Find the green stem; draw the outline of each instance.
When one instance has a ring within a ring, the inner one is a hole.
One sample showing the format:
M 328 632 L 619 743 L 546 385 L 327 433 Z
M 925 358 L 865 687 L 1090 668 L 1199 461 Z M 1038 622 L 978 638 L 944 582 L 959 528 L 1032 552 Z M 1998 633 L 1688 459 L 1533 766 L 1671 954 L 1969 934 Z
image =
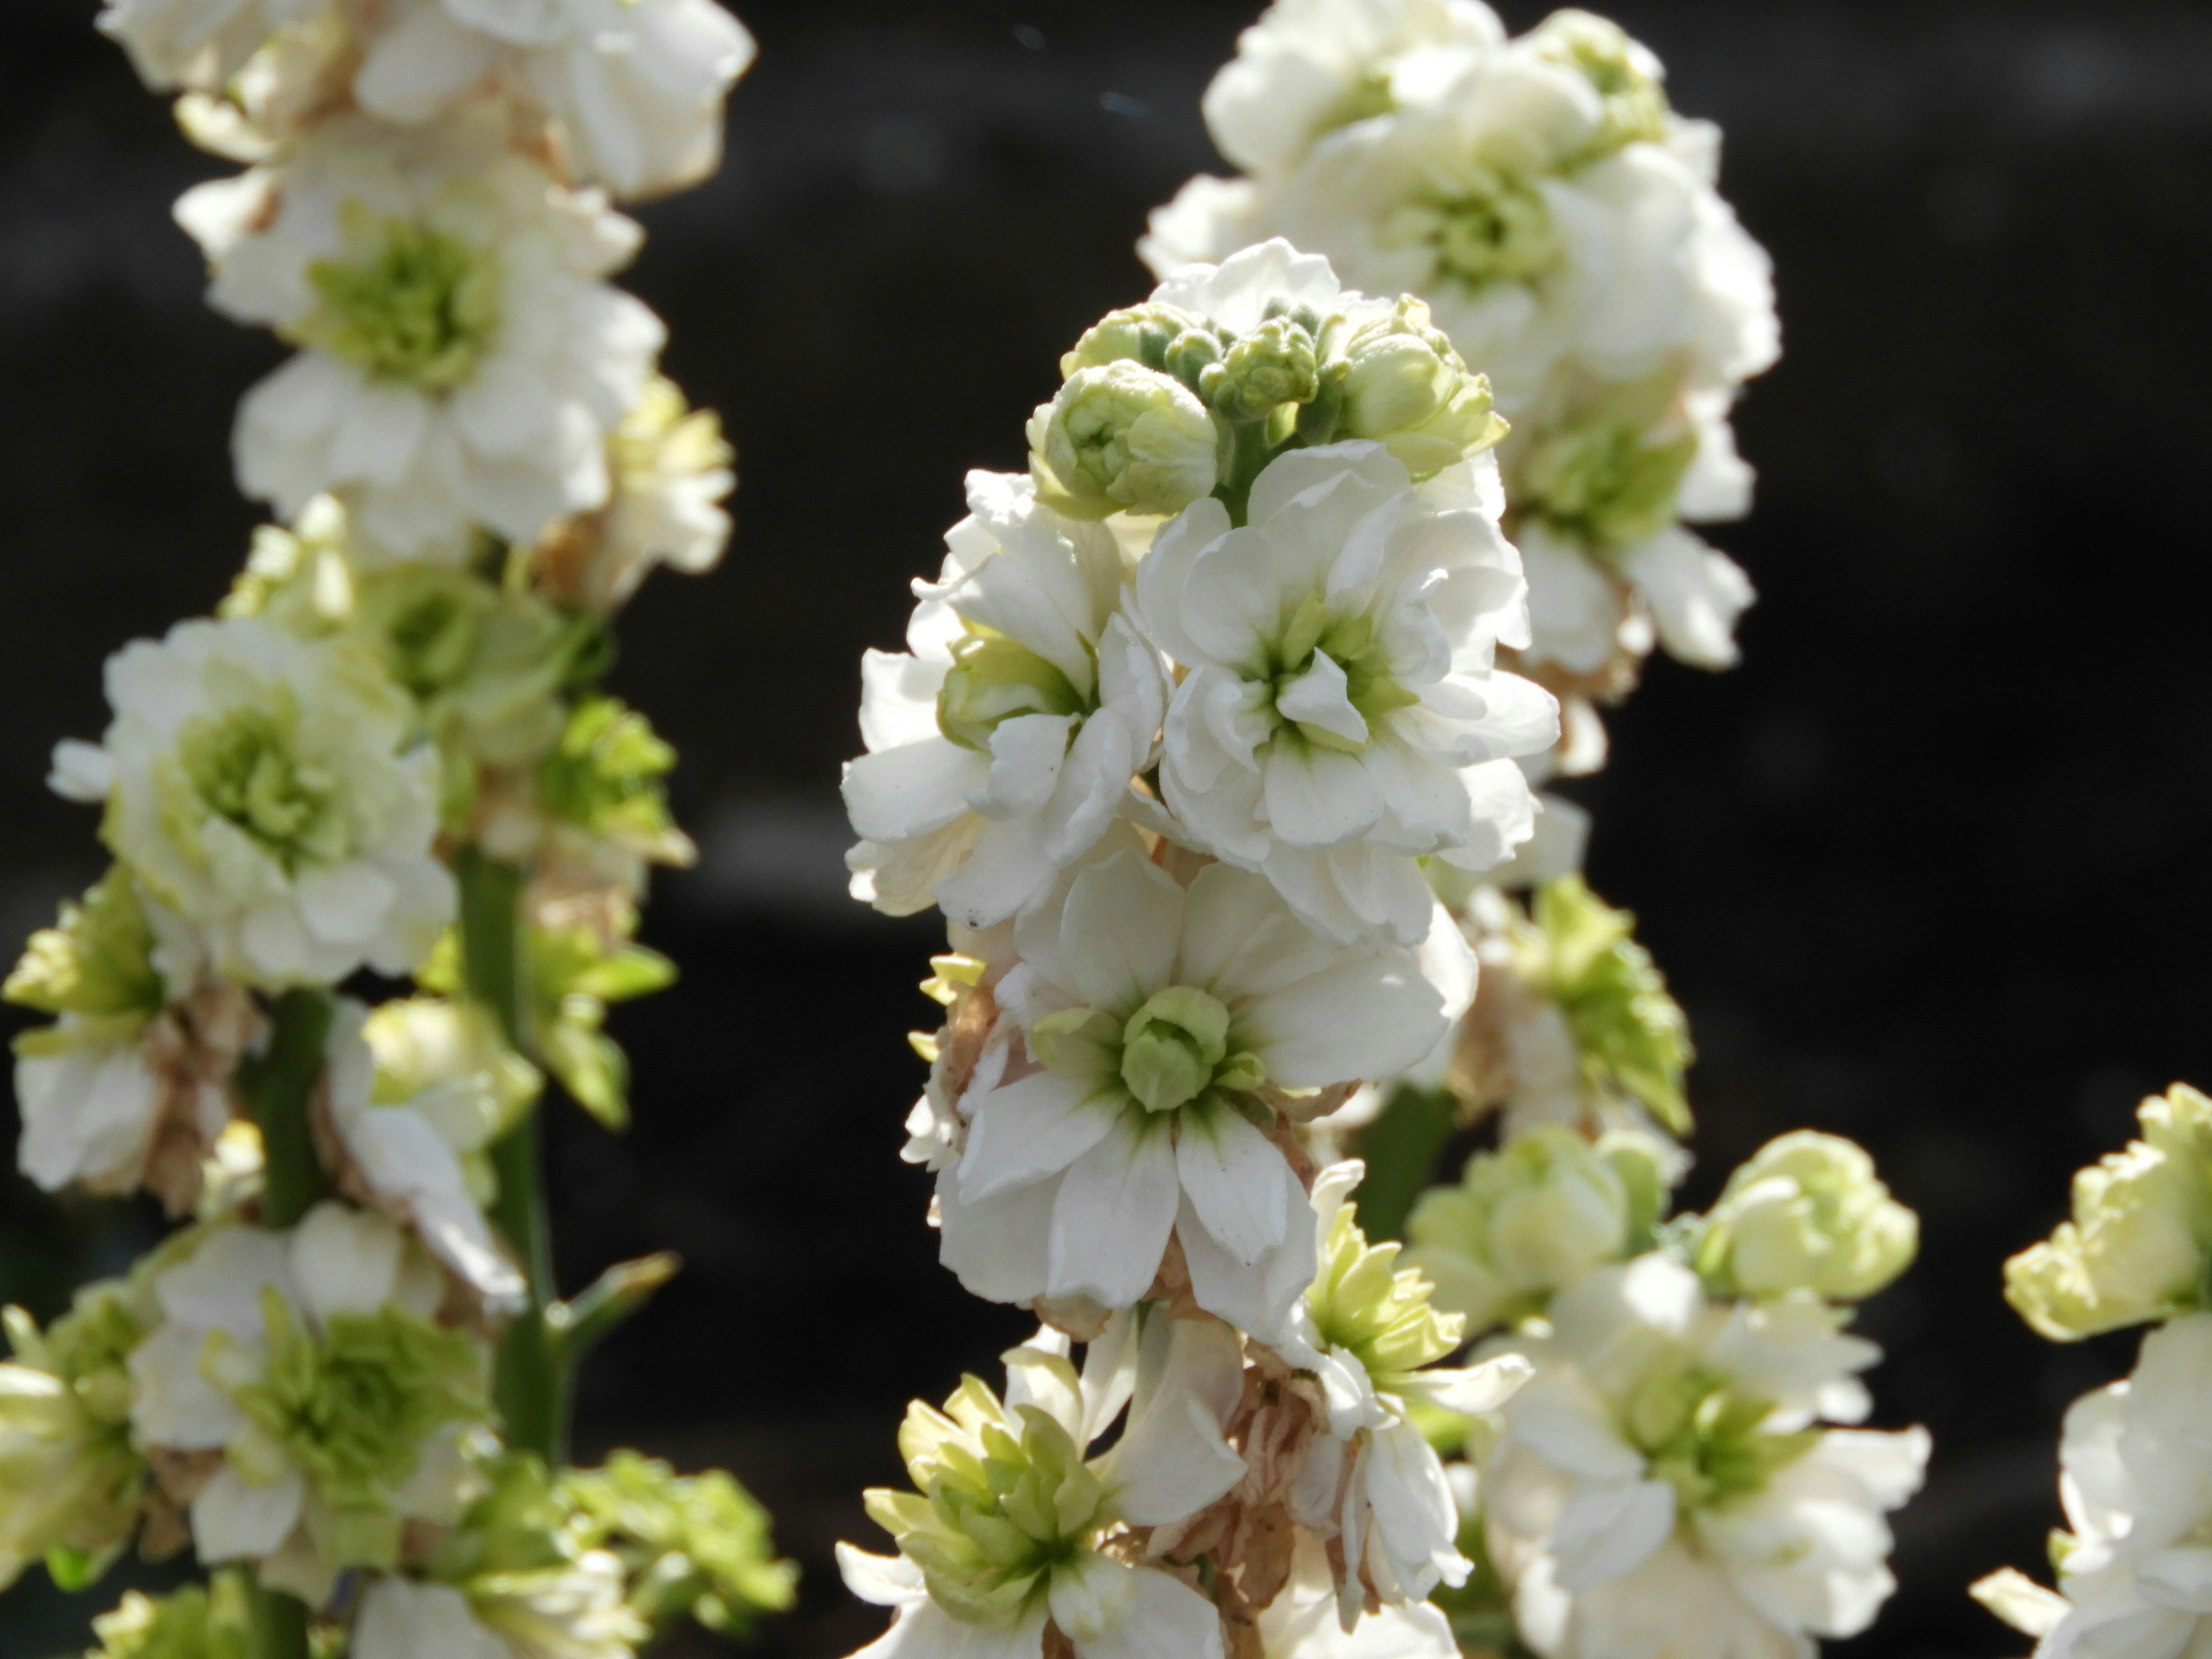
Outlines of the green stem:
M 546 1316 L 557 1301 L 538 1114 L 533 1111 L 492 1147 L 491 1156 L 500 1189 L 491 1216 L 521 1262 L 529 1289 L 529 1306 L 507 1328 L 495 1358 L 493 1390 L 510 1448 L 535 1451 L 553 1465 L 566 1461 L 572 1374 Z M 467 994 L 492 1014 L 510 1047 L 527 1056 L 532 1053 L 527 951 L 520 903 L 526 875 L 520 866 L 495 860 L 471 847 L 458 860 L 462 972 Z
M 304 1602 L 288 1594 L 264 1588 L 250 1572 L 246 1575 L 253 1632 L 254 1659 L 308 1659 L 311 1612 Z
M 334 1004 L 328 992 L 302 988 L 285 992 L 272 1005 L 270 1033 L 265 1048 L 240 1068 L 240 1089 L 262 1137 L 265 1165 L 261 1218 L 272 1230 L 292 1227 L 331 1192 L 330 1182 L 314 1148 L 309 1115 L 313 1090 L 321 1074 Z
M 1370 1240 L 1402 1239 L 1407 1221 L 1419 1195 L 1430 1183 L 1455 1127 L 1455 1105 L 1449 1093 L 1401 1087 L 1361 1135 L 1357 1150 L 1367 1170 L 1356 1193 L 1359 1224 Z

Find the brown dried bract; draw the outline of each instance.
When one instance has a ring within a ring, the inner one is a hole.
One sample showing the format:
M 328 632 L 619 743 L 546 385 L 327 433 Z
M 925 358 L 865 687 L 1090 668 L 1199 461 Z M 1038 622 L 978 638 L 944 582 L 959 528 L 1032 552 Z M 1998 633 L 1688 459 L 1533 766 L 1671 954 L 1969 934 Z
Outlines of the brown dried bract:
M 220 981 L 203 987 L 151 1019 L 140 1037 L 140 1057 L 159 1087 L 159 1099 L 143 1161 L 118 1170 L 105 1180 L 86 1182 L 88 1189 L 101 1195 L 119 1195 L 143 1188 L 156 1195 L 171 1219 L 191 1212 L 203 1190 L 203 1162 L 237 1109 L 233 1085 L 239 1059 L 265 1028 L 265 1020 L 246 990 Z
M 177 1505 L 188 1508 L 223 1466 L 223 1453 L 219 1449 L 182 1450 L 158 1446 L 147 1448 L 145 1455 L 156 1483 L 155 1491 Z

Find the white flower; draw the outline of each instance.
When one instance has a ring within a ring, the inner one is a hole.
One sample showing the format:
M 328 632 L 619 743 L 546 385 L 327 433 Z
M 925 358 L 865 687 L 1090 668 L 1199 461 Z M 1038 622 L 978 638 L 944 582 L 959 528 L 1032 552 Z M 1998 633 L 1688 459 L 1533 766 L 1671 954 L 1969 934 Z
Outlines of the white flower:
M 447 1292 L 441 1273 L 395 1224 L 382 1217 L 325 1202 L 289 1233 L 231 1224 L 209 1231 L 185 1261 L 161 1273 L 152 1290 L 164 1322 L 131 1354 L 133 1429 L 141 1444 L 181 1452 L 222 1450 L 222 1464 L 191 1499 L 191 1531 L 203 1562 L 258 1559 L 263 1580 L 320 1602 L 334 1571 L 349 1565 L 395 1565 L 405 1520 L 455 1521 L 465 1490 L 458 1432 L 482 1419 L 485 1353 L 479 1339 L 432 1323 Z
M 1294 1367 L 1318 1377 L 1326 1401 L 1325 1431 L 1310 1440 L 1288 1502 L 1294 1519 L 1322 1537 L 1336 1539 L 1343 1564 L 1337 1576 L 1338 1618 L 1349 1632 L 1369 1591 L 1389 1606 L 1419 1602 L 1438 1586 L 1464 1584 L 1472 1565 L 1457 1547 L 1460 1513 L 1441 1461 L 1408 1413 L 1411 1400 L 1473 1415 L 1492 1413 L 1516 1393 L 1530 1373 L 1527 1360 L 1510 1353 L 1465 1369 L 1444 1369 L 1432 1364 L 1460 1345 L 1464 1322 L 1431 1309 L 1428 1281 L 1415 1271 L 1392 1272 L 1397 1244 L 1369 1245 L 1346 1200 L 1366 1171 L 1353 1159 L 1333 1165 L 1316 1179 L 1311 1196 L 1320 1268 L 1287 1324 L 1272 1334 L 1259 1334 Z
M 1516 1620 L 1526 1639 L 1548 1659 L 1811 1659 L 1813 1636 L 1846 1637 L 1864 1630 L 1894 1586 L 1885 1560 L 1891 1541 L 1883 1516 L 1917 1490 L 1929 1446 L 1924 1430 L 1881 1433 L 1821 1428 L 1819 1418 L 1852 1419 L 1864 1413 L 1865 1394 L 1850 1376 L 1877 1357 L 1872 1345 L 1838 1332 L 1839 1316 L 1808 1296 L 1758 1306 L 1713 1306 L 1688 1268 L 1656 1255 L 1594 1273 L 1553 1299 L 1551 1334 L 1521 1345 L 1537 1364 L 1535 1378 L 1507 1406 L 1484 1486 L 1493 1554 L 1514 1580 Z
M 1443 1027 L 1437 996 L 1404 951 L 1380 945 L 1344 951 L 1312 936 L 1261 878 L 1225 865 L 1207 865 L 1184 886 L 1132 848 L 1080 872 L 1063 906 L 1017 927 L 1022 964 L 999 983 L 998 998 L 1025 1031 L 1028 1051 L 1006 1066 L 996 1087 L 969 1091 L 965 1152 L 939 1180 L 945 1259 L 972 1292 L 1006 1302 L 1085 1295 L 1109 1309 L 1129 1306 L 1152 1286 L 1171 1232 L 1179 1237 L 1198 1303 L 1247 1329 L 1273 1329 L 1313 1275 L 1313 1237 L 1302 1184 L 1270 1131 L 1295 1095 L 1398 1071 L 1428 1051 Z
M 916 1402 L 900 1439 L 918 1494 L 870 1492 L 870 1515 L 901 1540 L 901 1555 L 877 1558 L 841 1543 L 837 1557 L 848 1589 L 863 1600 L 898 1609 L 890 1630 L 861 1652 L 874 1659 L 1024 1659 L 1046 1652 L 1047 1626 L 1055 1626 L 1079 1659 L 1222 1659 L 1221 1618 L 1212 1601 L 1158 1566 L 1131 1565 L 1096 1548 L 1113 1526 L 1168 1527 L 1218 1500 L 1243 1477 L 1245 1463 L 1221 1437 L 1243 1389 L 1241 1354 L 1235 1331 L 1217 1322 L 1172 1319 L 1119 1316 L 1091 1346 L 1080 1378 L 1066 1358 L 1066 1340 L 1048 1332 L 1007 1354 L 1008 1383 L 1003 1404 L 972 1376 L 939 1413 Z M 1015 1508 L 982 1466 L 987 1455 L 1044 1500 Z M 1115 1449 L 1084 1462 L 1081 1453 L 1120 1416 L 1126 1402 L 1129 1419 Z
M 979 471 L 968 476 L 969 515 L 946 534 L 948 556 L 938 583 L 918 581 L 907 653 L 866 653 L 861 732 L 869 752 L 846 766 L 843 796 L 860 843 L 850 853 L 854 893 L 893 915 L 912 914 L 934 901 L 964 926 L 983 927 L 1041 904 L 1060 872 L 1097 842 L 1128 792 L 1131 775 L 1150 764 L 1166 695 L 1158 658 L 1124 615 L 1123 555 L 1108 527 L 1067 520 L 1037 503 L 1030 479 Z
M 601 281 L 634 255 L 641 233 L 594 193 L 558 189 L 535 162 L 505 147 L 495 109 L 398 132 L 354 117 L 330 122 L 286 160 L 188 191 L 177 213 L 211 262 L 210 303 L 237 320 L 268 325 L 306 349 L 255 388 L 240 410 L 234 444 L 242 487 L 290 518 L 325 489 L 345 495 L 366 538 L 398 556 L 462 556 L 472 526 L 529 542 L 554 518 L 603 506 L 610 495 L 605 439 L 641 398 L 665 331 L 643 304 Z
M 2202 1429 L 2212 1395 L 2212 1314 L 2185 1315 L 2146 1336 L 2131 1376 L 2082 1397 L 2068 1411 L 2060 1451 L 2062 1497 L 2072 1536 L 2058 1534 L 2059 1589 L 2065 1601 L 2054 1603 L 2046 1590 L 2026 1609 L 2042 1626 L 2036 1659 L 2177 1659 L 2204 1640 L 2212 1607 L 2203 1587 L 2212 1580 L 2212 1546 L 2205 1541 L 2212 1511 L 2212 1452 Z
M 1428 854 L 1478 871 L 1498 864 L 1533 832 L 1534 796 L 1510 757 L 1546 749 L 1557 738 L 1558 705 L 1536 685 L 1492 667 L 1497 645 L 1527 643 L 1525 589 L 1516 554 L 1497 529 L 1500 500 L 1490 458 L 1459 464 L 1416 491 L 1402 465 L 1377 444 L 1353 442 L 1285 453 L 1258 477 L 1242 528 L 1218 500 L 1199 501 L 1164 527 L 1138 572 L 1139 605 L 1146 631 L 1187 672 L 1168 711 L 1160 775 L 1165 801 L 1184 832 L 1216 857 L 1265 873 L 1309 925 L 1339 940 L 1380 934 L 1417 945 L 1429 931 L 1432 905 L 1417 860 Z
M 143 81 L 155 90 L 186 87 L 209 92 L 221 88 L 274 33 L 289 24 L 305 21 L 322 9 L 326 0 L 108 0 L 97 19 L 97 27 L 125 46 Z
M 102 742 L 113 776 L 103 836 L 152 897 L 199 933 L 218 972 L 258 987 L 333 982 L 366 963 L 391 975 L 406 973 L 422 959 L 453 913 L 453 879 L 430 854 L 436 827 L 438 758 L 428 746 L 404 749 L 410 713 L 406 699 L 368 656 L 342 642 L 305 642 L 261 620 L 242 619 L 180 623 L 161 641 L 136 641 L 108 661 L 105 682 L 114 718 Z
M 518 1312 L 526 1297 L 520 1273 L 496 1243 L 463 1167 L 463 1155 L 481 1153 L 503 1126 L 495 1079 L 486 1072 L 498 1059 L 457 1032 L 433 1034 L 453 1063 L 441 1081 L 391 1102 L 377 1100 L 379 1063 L 370 1039 L 379 1021 L 386 1038 L 420 1049 L 422 1032 L 406 1030 L 431 1022 L 460 1024 L 471 1011 L 445 1003 L 393 1004 L 374 1014 L 350 998 L 339 1000 L 328 1041 L 326 1075 L 330 1116 L 363 1199 L 414 1230 L 435 1256 L 479 1294 L 495 1313 Z
M 396 1577 L 380 1578 L 363 1592 L 351 1642 L 352 1659 L 628 1659 L 649 1631 L 624 1601 L 625 1577 L 620 1560 L 608 1551 L 591 1551 L 558 1569 L 490 1574 L 462 1588 Z
M 362 106 L 384 121 L 417 122 L 434 117 L 487 77 L 501 80 L 550 118 L 569 174 L 627 198 L 682 189 L 708 176 L 720 162 L 723 98 L 755 56 L 755 43 L 738 21 L 712 0 L 412 0 L 370 44 L 354 88 Z
M 1504 30 L 1490 8 L 1470 0 L 1277 0 L 1255 24 L 1239 34 L 1237 57 L 1216 74 L 1202 100 L 1208 128 L 1223 153 L 1234 163 L 1257 173 L 1294 166 L 1318 134 L 1396 106 L 1429 102 L 1504 43 Z

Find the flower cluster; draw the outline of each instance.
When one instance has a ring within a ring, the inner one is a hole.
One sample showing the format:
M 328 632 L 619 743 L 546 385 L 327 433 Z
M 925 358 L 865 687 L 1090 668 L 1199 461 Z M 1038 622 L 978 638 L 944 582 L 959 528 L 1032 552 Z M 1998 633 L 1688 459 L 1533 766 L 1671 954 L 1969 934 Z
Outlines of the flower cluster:
M 121 1279 L 89 1286 L 47 1329 L 9 1309 L 0 1381 L 0 1589 L 39 1562 L 66 1589 L 89 1586 L 134 1542 L 150 1559 L 191 1549 L 214 1577 L 158 1601 L 135 1594 L 95 1626 L 104 1652 L 295 1659 L 347 1644 L 358 1659 L 623 1659 L 680 1616 L 736 1631 L 793 1594 L 757 1507 L 726 1474 L 690 1477 L 624 1452 L 598 1472 L 562 1468 L 568 1381 L 585 1353 L 674 1270 L 672 1257 L 620 1265 L 574 1300 L 557 1301 L 546 1249 L 535 1115 L 554 1082 L 611 1127 L 627 1120 L 626 1062 L 601 1026 L 608 1003 L 667 984 L 673 967 L 631 940 L 649 868 L 690 860 L 662 787 L 674 753 L 603 686 L 617 611 L 653 563 L 706 570 L 727 539 L 731 456 L 716 424 L 656 374 L 661 324 L 608 283 L 640 235 L 608 203 L 695 183 L 717 159 L 723 95 L 751 53 L 744 31 L 711 0 L 552 0 L 532 5 L 113 0 L 100 18 L 153 87 L 179 90 L 186 133 L 249 170 L 188 191 L 176 214 L 209 258 L 211 304 L 298 349 L 245 403 L 234 435 L 240 483 L 276 510 L 218 613 L 125 647 L 106 667 L 111 722 L 98 743 L 61 743 L 50 781 L 66 798 L 99 805 L 108 872 L 31 941 L 0 994 L 55 1018 L 17 1040 L 21 1170 L 45 1189 L 156 1196 L 182 1226 Z M 366 971 L 414 990 L 373 1008 L 343 993 Z
M 2052 1533 L 2050 1553 L 2057 1591 L 2007 1568 L 1973 1585 L 1975 1596 L 2013 1627 L 2038 1639 L 2037 1659 L 2088 1652 L 2130 1659 L 2174 1659 L 2203 1638 L 2207 1609 L 2200 1585 L 2212 1558 L 2204 1540 L 2212 1534 L 2212 1472 L 2199 1426 L 2212 1395 L 2212 1316 L 2204 1311 L 2212 1285 L 2212 1099 L 2181 1084 L 2138 1109 L 2143 1138 L 2075 1176 L 2072 1219 L 2005 1265 L 2007 1299 L 2039 1335 L 2065 1342 L 2149 1322 L 2130 1376 L 2082 1396 L 2066 1412 L 2059 1455 L 2067 1528 Z
M 1420 296 L 1436 328 L 1488 377 L 1514 432 L 1501 447 L 1511 532 L 1527 565 L 1532 629 L 1520 661 L 1577 711 L 1626 695 L 1655 641 L 1681 661 L 1715 669 L 1735 661 L 1734 622 L 1753 596 L 1743 572 L 1683 526 L 1740 516 L 1748 507 L 1752 474 L 1735 453 L 1728 414 L 1742 382 L 1771 365 L 1779 349 L 1768 260 L 1717 192 L 1718 131 L 1671 111 L 1656 58 L 1609 21 L 1566 9 L 1511 40 L 1480 0 L 1275 0 L 1206 91 L 1204 112 L 1218 148 L 1245 176 L 1194 179 L 1153 220 L 1139 251 L 1158 272 L 1277 234 L 1328 257 L 1348 282 Z
M 1003 1395 L 970 1377 L 940 1412 L 916 1406 L 900 1439 L 915 1490 L 869 1497 L 898 1554 L 844 1557 L 851 1588 L 899 1614 L 873 1653 L 1255 1654 L 1384 1640 L 1442 1659 L 1455 1650 L 1429 1594 L 1468 1581 L 1457 1506 L 1420 1414 L 1494 1412 L 1528 1370 L 1517 1355 L 1452 1368 L 1464 1327 L 1357 1221 L 1358 1161 L 1320 1164 L 1307 1130 L 1362 1085 L 1401 1075 L 1446 1041 L 1475 962 L 1423 872 L 1440 866 L 1476 881 L 1531 837 L 1535 803 L 1516 762 L 1556 741 L 1554 700 L 1495 659 L 1527 639 L 1526 585 L 1503 533 L 1490 393 L 1414 301 L 1346 292 L 1326 262 L 1274 240 L 1170 276 L 1145 303 L 1105 317 L 1063 358 L 1061 388 L 1030 421 L 1027 477 L 975 473 L 939 580 L 918 582 L 907 651 L 864 661 L 863 755 L 847 769 L 855 895 L 897 915 L 941 906 L 951 936 L 927 987 L 947 1018 L 915 1042 L 932 1066 L 905 1156 L 934 1172 L 943 1261 L 974 1294 L 1035 1311 L 1044 1328 L 1010 1355 Z
M 1855 1376 L 1880 1357 L 1874 1345 L 1844 1333 L 1850 1303 L 1880 1291 L 1911 1261 L 1917 1228 L 1852 1143 L 1806 1131 L 1783 1136 L 1733 1174 L 1711 1212 L 1666 1218 L 1671 1150 L 1638 1129 L 1613 1129 L 1592 1142 L 1573 1126 L 1543 1123 L 1468 1161 L 1460 1183 L 1424 1194 L 1411 1216 L 1408 1260 L 1436 1282 L 1436 1304 L 1497 1334 L 1479 1352 L 1526 1356 L 1534 1376 L 1504 1409 L 1501 1428 L 1446 1424 L 1437 1432 L 1466 1449 L 1453 1477 L 1482 1507 L 1466 1547 L 1489 1564 L 1488 1582 L 1450 1607 L 1463 1632 L 1503 1626 L 1546 1659 L 1653 1659 L 1662 1654 L 1802 1653 L 1813 1636 L 1846 1637 L 1864 1630 L 1892 1589 L 1885 1516 L 1917 1489 L 1929 1447 L 1924 1430 L 1886 1433 L 1833 1426 L 1863 1419 L 1869 1403 Z

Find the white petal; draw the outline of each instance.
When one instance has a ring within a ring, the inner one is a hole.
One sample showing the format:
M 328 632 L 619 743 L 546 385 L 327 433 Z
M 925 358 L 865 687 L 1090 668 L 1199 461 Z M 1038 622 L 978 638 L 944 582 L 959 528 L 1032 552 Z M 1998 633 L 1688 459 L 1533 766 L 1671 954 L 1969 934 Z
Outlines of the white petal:
M 372 1583 L 363 1592 L 351 1643 L 352 1659 L 512 1659 L 507 1646 L 477 1620 L 465 1596 L 453 1587 L 386 1577 Z
M 1395 950 L 1340 957 L 1329 968 L 1256 1001 L 1246 1018 L 1271 1080 L 1286 1087 L 1320 1087 L 1346 1080 L 1386 1079 L 1417 1063 L 1433 1048 L 1445 1030 L 1441 998 L 1407 952 Z
M 1192 1589 L 1154 1569 L 1138 1569 L 1136 1605 L 1130 1616 L 1101 1637 L 1074 1644 L 1080 1659 L 1223 1659 L 1219 1613 L 1213 1604 Z
M 1297 1183 L 1282 1152 L 1245 1117 L 1224 1106 L 1197 1118 L 1186 1110 L 1176 1130 L 1176 1165 L 1182 1189 L 1206 1231 L 1240 1263 L 1249 1267 L 1284 1239 L 1286 1231 L 1285 1193 Z
M 262 1488 L 250 1486 L 228 1464 L 219 1469 L 192 1502 L 191 1510 L 192 1533 L 200 1559 L 206 1564 L 268 1555 L 278 1548 L 298 1522 L 305 1492 L 304 1478 L 296 1473 Z
M 1141 1125 L 1139 1114 L 1124 1114 L 1112 1133 L 1073 1164 L 1063 1180 L 1054 1207 L 1048 1272 L 1049 1295 L 1087 1294 L 1109 1308 L 1128 1307 L 1143 1295 L 1155 1279 L 1176 1215 L 1179 1193 L 1174 1146 L 1164 1125 Z
M 836 1546 L 836 1560 L 847 1589 L 859 1599 L 878 1606 L 903 1607 L 927 1597 L 921 1570 L 902 1555 L 878 1556 L 864 1552 L 842 1540 Z
M 291 1240 L 290 1265 L 301 1300 L 318 1322 L 339 1313 L 372 1314 L 392 1299 L 399 1278 L 404 1237 L 392 1222 L 383 1217 L 330 1200 L 318 1206 L 301 1224 Z
M 959 1189 L 963 1201 L 973 1203 L 1060 1172 L 1091 1150 L 1111 1131 L 1124 1103 L 1095 1100 L 1087 1086 L 1042 1071 L 987 1093 L 975 1105 L 965 1152 L 959 1165 Z
M 1076 994 L 1086 1004 L 1126 1018 L 1155 992 L 1170 984 L 1184 906 L 1184 893 L 1165 872 L 1134 852 L 1125 852 L 1082 872 L 1071 887 L 1060 927 L 1060 959 Z
M 85 804 L 105 802 L 112 787 L 114 775 L 113 763 L 103 746 L 76 739 L 63 739 L 56 744 L 46 782 L 49 788 L 62 799 Z
M 1584 1482 L 1575 1489 L 1552 1539 L 1552 1549 L 1559 1559 L 1558 1581 L 1565 1589 L 1576 1589 L 1617 1577 L 1632 1570 L 1662 1545 L 1673 1530 L 1676 1515 L 1674 1488 L 1665 1481 L 1641 1480 L 1609 1486 Z
M 872 841 L 894 842 L 939 829 L 968 811 L 968 796 L 988 782 L 989 758 L 939 737 L 860 757 L 848 763 L 841 788 L 855 833 Z
M 1756 596 L 1748 578 L 1734 562 L 1686 531 L 1675 528 L 1660 532 L 1627 554 L 1621 567 L 1650 604 L 1663 646 L 1674 658 L 1695 666 L 1717 669 L 1732 666 L 1738 656 L 1734 634 L 1736 620 Z

